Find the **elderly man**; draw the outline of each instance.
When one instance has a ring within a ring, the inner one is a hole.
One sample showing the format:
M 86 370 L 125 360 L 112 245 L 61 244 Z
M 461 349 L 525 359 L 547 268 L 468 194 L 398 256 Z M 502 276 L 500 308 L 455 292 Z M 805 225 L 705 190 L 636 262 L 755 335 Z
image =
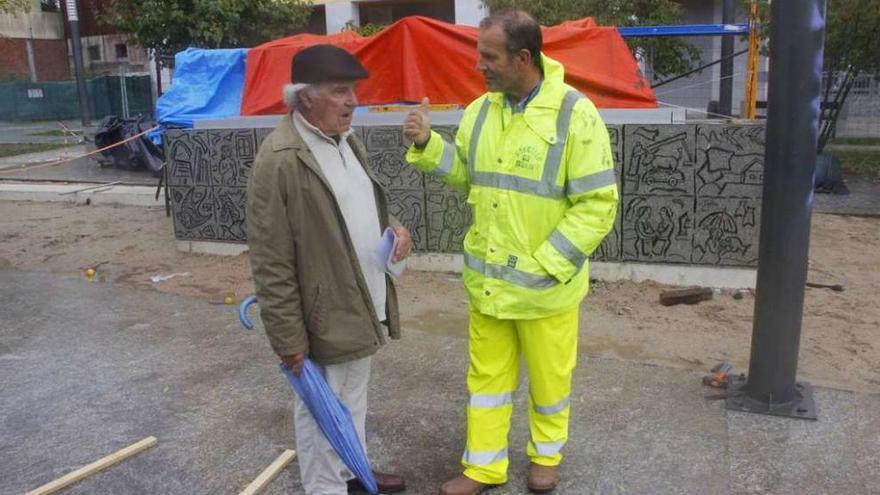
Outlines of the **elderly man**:
M 291 84 L 284 88 L 285 101 L 292 110 L 263 142 L 256 157 L 247 190 L 247 228 L 251 265 L 263 322 L 273 350 L 296 375 L 300 373 L 306 356 L 315 361 L 328 383 L 351 413 L 361 441 L 366 448 L 364 431 L 371 357 L 384 342 L 386 333 L 395 340 L 400 334 L 395 288 L 375 254 L 385 227 L 392 226 L 400 241 L 393 260 L 398 261 L 407 255 L 411 244 L 409 232 L 388 214 L 386 197 L 367 166 L 366 150 L 351 129 L 357 81 L 369 76 L 363 66 L 348 52 L 330 45 L 316 45 L 298 52 L 291 65 Z M 329 445 L 304 404 L 297 400 L 293 417 L 303 487 L 307 495 L 337 495 L 362 489 Z M 380 491 L 390 493 L 404 490 L 403 478 L 375 472 Z
M 503 11 L 484 19 L 480 25 L 477 69 L 483 73 L 489 92 L 470 104 L 465 111 L 454 142 L 450 144 L 430 128 L 426 101 L 405 119 L 404 134 L 414 143 L 406 155 L 409 163 L 467 193 L 475 217 L 465 239 L 463 281 L 470 298 L 467 440 L 462 462 L 464 473 L 441 487 L 442 495 L 471 495 L 507 481 L 508 437 L 521 353 L 528 366 L 530 440 L 525 451 L 531 460 L 527 488 L 538 493 L 552 491 L 558 483 L 557 469 L 568 434 L 572 375 L 578 352 L 578 308 L 589 287 L 588 258 L 613 226 L 618 198 L 608 133 L 593 103 L 565 83 L 563 65 L 541 54 L 542 38 L 539 24 L 523 11 Z

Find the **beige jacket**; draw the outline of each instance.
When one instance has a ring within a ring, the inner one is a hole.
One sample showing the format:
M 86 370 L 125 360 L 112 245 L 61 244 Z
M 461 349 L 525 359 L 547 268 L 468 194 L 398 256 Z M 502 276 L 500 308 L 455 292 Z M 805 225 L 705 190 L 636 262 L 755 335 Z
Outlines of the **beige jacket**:
M 247 189 L 246 219 L 251 266 L 263 323 L 273 349 L 281 356 L 304 352 L 317 362 L 324 364 L 342 363 L 374 354 L 385 341 L 385 331 L 394 339 L 401 337 L 395 287 L 387 275 L 386 325 L 379 321 L 343 218 L 331 189 L 308 147 L 287 116 L 263 142 L 255 159 Z M 372 181 L 382 228 L 398 223 L 388 214 L 386 195 L 369 168 L 365 168 Z M 349 143 L 361 163 L 367 164 L 366 151 L 358 138 L 352 133 Z

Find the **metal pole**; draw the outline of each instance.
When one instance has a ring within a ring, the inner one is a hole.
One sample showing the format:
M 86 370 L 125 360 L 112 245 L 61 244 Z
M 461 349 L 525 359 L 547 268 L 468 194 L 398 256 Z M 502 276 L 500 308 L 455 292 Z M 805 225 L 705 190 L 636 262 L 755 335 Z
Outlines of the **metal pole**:
M 73 53 L 75 74 L 77 85 L 81 120 L 84 127 L 90 125 L 90 118 L 88 94 L 84 77 L 84 72 L 81 41 L 79 27 L 79 21 L 77 11 L 76 0 L 66 0 L 66 6 L 68 17 L 72 49 Z
M 121 111 L 123 118 L 128 119 L 130 116 L 128 101 L 126 78 L 126 65 L 121 62 L 118 68 L 120 85 Z
M 771 2 L 770 71 L 758 275 L 749 374 L 744 384 L 739 380 L 733 382 L 727 404 L 728 408 L 766 414 L 814 419 L 816 415 L 809 384 L 795 382 L 797 368 L 809 245 L 815 156 L 820 108 L 820 97 L 826 5 L 824 0 L 782 1 Z
M 719 113 L 730 116 L 732 114 L 733 66 L 733 60 L 732 56 L 734 48 L 734 39 L 730 36 L 723 36 L 721 40 L 721 73 L 719 103 Z M 735 0 L 724 0 L 723 4 L 722 23 L 726 25 L 735 23 Z
M 29 35 L 26 41 L 26 48 L 30 77 L 31 82 L 37 82 L 38 78 L 36 68 L 34 55 L 33 38 L 33 31 L 30 25 L 28 27 Z
M 758 6 L 756 0 L 752 0 L 750 8 L 749 37 L 749 52 L 745 94 L 744 98 L 743 113 L 742 117 L 748 119 L 755 119 L 756 115 L 757 90 L 758 80 L 758 31 L 759 27 L 758 20 Z

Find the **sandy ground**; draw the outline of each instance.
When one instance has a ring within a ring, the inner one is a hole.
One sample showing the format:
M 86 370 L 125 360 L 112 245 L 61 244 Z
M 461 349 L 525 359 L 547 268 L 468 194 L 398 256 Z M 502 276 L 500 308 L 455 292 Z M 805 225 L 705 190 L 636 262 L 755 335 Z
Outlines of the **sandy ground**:
M 83 277 L 85 268 L 97 267 L 97 283 L 109 281 L 205 299 L 206 304 L 219 303 L 230 293 L 238 300 L 253 292 L 247 256 L 227 257 L 187 254 L 176 251 L 170 220 L 162 209 L 0 201 L 0 267 L 55 273 L 62 276 Z M 799 378 L 820 386 L 880 393 L 880 219 L 814 214 L 811 244 L 810 281 L 845 284 L 845 292 L 807 288 L 800 352 Z M 743 299 L 735 300 L 732 291 L 717 292 L 713 300 L 693 306 L 660 307 L 658 295 L 668 287 L 653 283 L 597 282 L 582 308 L 583 331 L 580 345 L 585 354 L 702 371 L 723 360 L 732 362 L 737 373 L 747 371 L 754 299 L 748 291 Z M 399 283 L 404 327 L 463 337 L 467 336 L 466 298 L 457 274 L 409 271 Z M 150 282 L 150 276 L 189 273 L 158 283 Z

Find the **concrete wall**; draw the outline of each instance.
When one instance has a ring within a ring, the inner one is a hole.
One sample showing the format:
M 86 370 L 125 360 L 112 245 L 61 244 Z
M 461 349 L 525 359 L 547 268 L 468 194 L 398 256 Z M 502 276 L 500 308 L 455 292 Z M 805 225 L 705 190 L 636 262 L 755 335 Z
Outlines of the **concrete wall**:
M 676 263 L 706 265 L 755 266 L 757 262 L 764 137 L 762 125 L 728 125 L 708 124 L 631 125 L 609 125 L 622 196 L 615 229 L 592 257 L 597 260 L 648 263 Z M 245 188 L 258 144 L 272 130 L 264 129 L 170 130 L 166 138 L 167 173 L 176 236 L 178 240 L 244 242 L 247 236 L 244 227 Z M 368 149 L 370 165 L 390 194 L 391 210 L 412 232 L 417 251 L 458 253 L 472 215 L 463 196 L 434 179 L 411 168 L 402 161 L 405 149 L 398 126 L 368 126 L 355 128 Z M 450 140 L 455 130 L 454 126 L 434 128 Z

